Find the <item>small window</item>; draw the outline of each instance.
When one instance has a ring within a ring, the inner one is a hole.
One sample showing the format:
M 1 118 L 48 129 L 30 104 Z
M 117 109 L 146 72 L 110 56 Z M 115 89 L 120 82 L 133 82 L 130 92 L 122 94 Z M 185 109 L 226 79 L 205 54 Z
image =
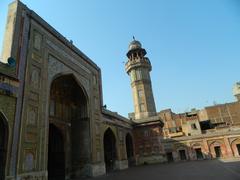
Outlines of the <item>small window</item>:
M 193 124 L 191 124 L 191 128 L 195 130 L 197 129 L 197 127 L 195 123 Z

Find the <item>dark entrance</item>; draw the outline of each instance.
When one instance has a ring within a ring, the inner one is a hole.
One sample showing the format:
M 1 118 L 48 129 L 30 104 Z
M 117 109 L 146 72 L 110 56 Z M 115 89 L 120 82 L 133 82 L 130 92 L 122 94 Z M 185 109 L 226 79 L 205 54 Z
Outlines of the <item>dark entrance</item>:
M 63 136 L 60 130 L 55 126 L 54 125 L 50 124 L 49 129 L 49 136 L 48 155 L 48 179 L 51 180 L 64 180 L 65 178 L 65 162 L 64 143 Z
M 114 170 L 114 166 L 116 158 L 116 140 L 114 135 L 111 129 L 109 129 L 111 128 L 107 129 L 104 135 L 104 153 L 105 161 L 106 171 L 108 172 Z
M 185 150 L 179 150 L 180 159 L 183 160 L 187 160 Z
M 240 144 L 238 144 L 236 145 L 238 152 L 239 156 L 240 154 Z
M 201 149 L 202 148 L 196 148 L 195 150 L 197 158 L 198 159 L 203 159 L 203 155 Z
M 126 139 L 126 149 L 127 153 L 128 163 L 129 166 L 133 166 L 134 164 L 134 155 L 133 146 L 133 142 L 132 138 L 130 134 L 127 134 Z
M 215 146 L 214 148 L 216 156 L 216 158 L 217 158 L 221 157 L 221 153 L 222 155 L 220 146 Z
M 168 162 L 173 162 L 174 160 L 173 161 L 173 156 L 172 152 L 168 152 L 167 154 L 167 158 Z
M 0 180 L 4 180 L 5 175 L 5 171 L 6 157 L 7 141 L 7 137 L 8 135 L 7 130 L 4 119 L 3 118 L 1 114 L 0 115 Z
M 62 179 L 66 177 L 74 179 L 79 179 L 90 175 L 90 172 L 86 170 L 89 166 L 91 157 L 91 147 L 90 120 L 88 110 L 88 100 L 86 92 L 73 75 L 65 75 L 57 78 L 52 82 L 50 91 L 49 110 L 49 122 L 50 126 L 49 137 L 49 175 L 50 179 Z

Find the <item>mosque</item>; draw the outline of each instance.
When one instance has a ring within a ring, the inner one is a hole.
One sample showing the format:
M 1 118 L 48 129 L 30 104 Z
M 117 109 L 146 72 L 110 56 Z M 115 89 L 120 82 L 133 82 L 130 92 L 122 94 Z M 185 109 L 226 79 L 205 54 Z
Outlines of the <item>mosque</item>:
M 240 83 L 236 83 L 234 87 L 234 94 L 237 98 L 236 102 L 210 106 L 200 110 L 193 109 L 192 111 L 176 114 L 169 109 L 157 111 L 155 105 L 151 82 L 150 72 L 152 68 L 147 52 L 139 41 L 134 40 L 130 43 L 127 55 L 128 60 L 125 65 L 125 69 L 130 78 L 134 102 L 134 112 L 127 118 L 109 110 L 103 105 L 101 70 L 95 63 L 37 14 L 19 1 L 14 1 L 9 7 L 2 52 L 2 61 L 0 65 L 0 180 L 47 180 L 64 180 L 85 177 L 93 177 L 102 175 L 115 170 L 125 169 L 135 165 L 209 159 L 218 158 L 240 158 Z

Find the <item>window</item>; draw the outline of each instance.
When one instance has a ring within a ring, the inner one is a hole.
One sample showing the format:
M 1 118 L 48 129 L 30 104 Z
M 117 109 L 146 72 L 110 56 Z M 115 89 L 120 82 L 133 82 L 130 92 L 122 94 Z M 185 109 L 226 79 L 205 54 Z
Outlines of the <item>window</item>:
M 193 124 L 191 124 L 191 128 L 195 130 L 197 129 L 197 127 L 195 123 Z

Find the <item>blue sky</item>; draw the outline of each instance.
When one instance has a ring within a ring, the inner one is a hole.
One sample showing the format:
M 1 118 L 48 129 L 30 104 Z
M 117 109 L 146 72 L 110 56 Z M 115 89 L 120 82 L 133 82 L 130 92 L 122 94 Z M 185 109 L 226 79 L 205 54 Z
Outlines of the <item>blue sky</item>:
M 238 0 L 164 0 L 100 0 L 87 0 L 89 1 L 77 0 L 62 1 L 56 0 L 43 0 L 39 1 L 27 0 L 22 0 L 28 7 L 32 9 L 67 38 L 73 40 L 74 44 L 97 64 L 102 71 L 104 103 L 109 109 L 125 116 L 129 113 L 133 111 L 132 93 L 129 78 L 125 72 L 124 65 L 126 61 L 126 54 L 128 47 L 133 35 L 142 42 L 143 46 L 147 51 L 147 55 L 151 61 L 153 68 L 151 73 L 153 90 L 157 109 L 159 111 L 167 108 L 171 108 L 176 112 L 183 112 L 192 108 L 200 108 L 213 104 L 213 102 L 222 103 L 234 101 L 232 93 L 232 88 L 234 83 L 240 80 L 240 1 Z M 0 0 L 0 41 L 2 42 L 6 20 L 7 10 L 7 5 L 12 1 L 8 0 Z

